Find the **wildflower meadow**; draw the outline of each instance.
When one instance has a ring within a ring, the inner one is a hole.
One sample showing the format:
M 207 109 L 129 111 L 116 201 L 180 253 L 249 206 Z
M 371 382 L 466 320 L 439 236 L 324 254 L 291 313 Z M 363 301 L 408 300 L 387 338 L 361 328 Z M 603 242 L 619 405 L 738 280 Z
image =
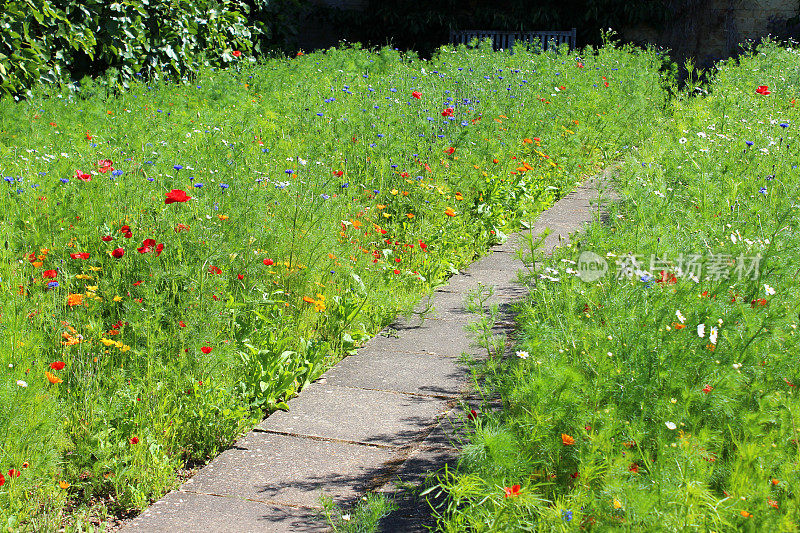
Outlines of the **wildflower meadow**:
M 235 50 L 230 69 L 207 68 L 189 81 L 134 81 L 124 91 L 86 79 L 78 86 L 41 85 L 23 100 L 0 99 L 0 511 L 2 530 L 76 530 L 144 508 L 273 410 L 285 408 L 289 398 L 463 266 L 573 188 L 576 183 L 621 157 L 649 157 L 643 169 L 658 155 L 640 144 L 660 123 L 658 118 L 668 103 L 657 53 L 609 46 L 572 54 L 444 48 L 429 61 L 391 50 L 364 51 L 357 46 L 259 61 Z M 761 144 L 776 128 L 764 124 L 752 138 Z M 754 149 L 737 157 L 768 160 Z M 779 193 L 771 191 L 757 202 L 778 201 Z M 709 169 L 722 161 L 704 157 Z

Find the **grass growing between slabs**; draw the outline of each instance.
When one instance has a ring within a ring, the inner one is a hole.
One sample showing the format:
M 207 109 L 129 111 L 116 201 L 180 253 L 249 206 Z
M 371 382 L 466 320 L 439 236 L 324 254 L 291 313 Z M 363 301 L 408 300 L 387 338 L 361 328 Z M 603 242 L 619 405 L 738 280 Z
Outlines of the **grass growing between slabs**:
M 459 468 L 439 479 L 451 498 L 440 522 L 442 531 L 563 531 L 620 529 L 642 531 L 796 531 L 800 525 L 798 500 L 800 445 L 798 274 L 800 207 L 800 150 L 795 99 L 800 93 L 798 51 L 766 44 L 739 60 L 719 64 L 705 95 L 676 97 L 653 137 L 627 155 L 615 183 L 621 200 L 608 205 L 608 223 L 598 222 L 542 263 L 527 278 L 532 293 L 520 310 L 521 339 L 515 354 L 506 359 L 492 358 L 481 369 L 486 397 L 502 399 L 502 408 L 476 408 L 470 423 L 475 429 L 461 456 Z M 593 279 L 588 264 L 609 267 L 605 274 Z
M 19 530 L 79 529 L 106 516 L 142 508 L 178 482 L 179 469 L 204 462 L 333 363 L 519 223 L 543 209 L 639 136 L 636 121 L 663 106 L 656 54 L 608 47 L 574 56 L 445 49 L 430 62 L 391 51 L 335 50 L 261 63 L 243 61 L 229 71 L 207 71 L 189 83 L 138 83 L 119 95 L 85 82 L 77 94 L 40 86 L 28 101 L 0 100 L 0 470 L 0 528 Z

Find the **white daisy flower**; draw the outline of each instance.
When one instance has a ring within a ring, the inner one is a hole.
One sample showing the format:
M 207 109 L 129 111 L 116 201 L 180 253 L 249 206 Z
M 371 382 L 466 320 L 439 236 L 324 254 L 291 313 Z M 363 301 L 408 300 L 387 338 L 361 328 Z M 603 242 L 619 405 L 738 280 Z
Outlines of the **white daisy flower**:
M 677 426 L 674 422 L 668 421 L 666 422 L 665 423 L 666 427 L 671 430 L 675 430 L 677 427 Z
M 703 338 L 705 335 L 705 325 L 706 324 L 702 323 L 698 325 L 697 329 L 697 333 L 699 337 Z
M 765 291 L 767 295 L 773 295 L 776 293 L 775 289 L 770 286 L 767 284 L 765 284 L 764 287 L 765 287 Z
M 680 310 L 676 310 L 676 316 L 678 320 L 682 323 L 685 323 L 685 318 L 682 314 Z
M 516 356 L 522 359 L 526 359 L 529 357 L 529 353 L 526 351 L 516 351 Z

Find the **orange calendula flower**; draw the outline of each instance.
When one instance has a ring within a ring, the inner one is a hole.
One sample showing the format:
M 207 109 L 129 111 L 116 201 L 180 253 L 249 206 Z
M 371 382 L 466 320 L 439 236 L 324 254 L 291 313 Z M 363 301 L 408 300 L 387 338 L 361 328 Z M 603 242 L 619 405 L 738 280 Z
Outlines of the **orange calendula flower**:
M 562 442 L 563 444 L 569 446 L 569 445 L 573 445 L 575 441 L 573 437 L 567 434 L 561 434 Z
M 455 211 L 451 208 L 449 207 L 445 210 L 445 214 L 450 217 L 455 217 L 456 215 Z
M 63 380 L 48 371 L 44 371 L 45 375 L 50 383 L 53 384 L 58 384 L 63 382 Z
M 672 326 L 675 330 L 680 330 L 685 328 L 686 326 L 685 324 L 681 324 L 673 321 Z
M 530 139 L 528 138 L 524 138 L 526 139 L 523 139 L 523 143 L 528 144 L 532 143 L 534 142 Z
M 749 518 L 752 517 L 752 514 L 745 510 L 743 510 L 739 513 L 745 518 Z
M 456 192 L 455 197 L 455 199 L 460 201 L 464 199 L 463 195 L 459 192 Z
M 69 294 L 67 300 L 67 304 L 71 307 L 75 306 L 82 305 L 83 301 L 83 295 L 79 294 Z
M 504 487 L 505 498 L 514 497 L 519 495 L 520 494 L 521 486 L 519 485 L 514 485 L 511 487 Z
M 59 486 L 60 488 L 65 490 L 69 488 L 70 486 L 71 485 L 67 482 L 62 480 L 63 481 L 59 481 Z

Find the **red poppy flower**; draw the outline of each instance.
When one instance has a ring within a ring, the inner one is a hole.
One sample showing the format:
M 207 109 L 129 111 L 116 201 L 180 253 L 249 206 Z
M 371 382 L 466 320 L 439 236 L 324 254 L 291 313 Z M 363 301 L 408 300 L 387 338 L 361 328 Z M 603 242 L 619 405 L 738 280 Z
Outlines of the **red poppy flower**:
M 2 487 L 5 483 L 5 478 L 1 472 L 0 474 L 0 487 Z
M 518 496 L 520 494 L 521 486 L 519 485 L 514 485 L 511 487 L 504 487 L 505 496 L 506 498 Z
M 427 244 L 420 240 L 418 242 L 420 247 L 423 251 L 427 250 Z
M 449 107 L 447 108 L 441 112 L 441 115 L 444 117 L 449 117 L 453 116 L 454 110 L 454 109 Z
M 122 235 L 126 238 L 132 238 L 132 233 L 131 228 L 127 225 L 123 225 L 118 231 L 124 234 Z
M 102 241 L 107 242 L 114 240 L 112 236 L 102 236 L 101 239 Z
M 84 173 L 80 170 L 75 170 L 75 174 L 74 174 L 77 179 L 84 181 L 91 181 L 92 178 L 90 174 Z
M 768 95 L 772 93 L 768 90 L 768 86 L 764 85 L 760 86 L 759 85 L 755 92 L 761 95 Z
M 87 259 L 90 257 L 90 253 L 86 252 L 82 253 L 73 253 L 69 256 L 73 259 Z
M 710 385 L 706 385 L 702 390 L 702 392 L 706 394 L 710 393 L 713 389 L 714 388 Z
M 412 92 L 412 97 L 416 99 L 421 99 L 422 95 L 421 94 L 419 91 L 416 91 Z
M 183 321 L 179 321 L 179 325 L 181 328 L 185 328 L 186 326 L 186 325 Z
M 236 50 L 232 52 L 232 55 L 237 58 L 239 58 L 241 55 L 241 51 L 237 50 Z
M 141 247 L 137 248 L 137 251 L 141 254 L 147 253 L 153 250 L 156 245 L 156 241 L 151 238 L 144 240 Z
M 85 136 L 87 141 L 91 141 L 93 137 L 90 133 L 91 132 L 87 131 Z
M 11 478 L 18 478 L 21 474 L 21 472 L 20 471 L 13 468 L 8 471 L 8 476 Z
M 202 348 L 201 346 L 201 351 L 203 354 L 207 354 L 211 353 L 212 349 L 212 347 L 208 346 L 203 346 Z
M 115 248 L 111 253 L 112 257 L 116 258 L 118 259 L 123 257 L 125 252 L 123 248 Z
M 220 268 L 212 265 L 210 265 L 209 268 L 209 273 L 214 274 L 221 274 L 222 272 Z
M 43 279 L 44 278 L 56 278 L 57 276 L 57 271 L 55 270 L 45 270 L 42 274 Z
M 455 148 L 453 147 L 449 147 L 449 148 L 445 150 L 445 153 L 449 154 L 453 154 L 455 150 Z
M 629 466 L 629 471 L 633 473 L 637 473 L 639 472 L 639 468 L 638 464 L 634 463 Z
M 396 269 L 394 269 L 393 272 L 395 275 L 399 275 L 400 274 L 400 270 Z
M 471 409 L 467 416 L 469 420 L 475 420 L 478 418 L 479 414 L 475 409 Z
M 133 445 L 135 445 L 139 443 L 139 438 L 136 436 L 132 437 L 131 436 L 130 443 Z
M 341 177 L 343 175 L 343 171 L 339 170 L 340 171 L 333 171 L 333 175 L 337 177 Z
M 243 274 L 238 274 L 237 277 L 238 280 L 243 280 L 244 276 Z
M 769 505 L 775 509 L 778 509 L 779 507 L 778 502 L 774 500 L 768 499 L 767 501 L 768 505 Z
M 659 277 L 656 281 L 658 283 L 664 283 L 675 284 L 677 281 L 675 274 L 661 270 Z
M 275 263 L 274 262 L 272 259 L 268 258 L 263 260 L 263 264 L 267 266 L 271 266 Z
M 578 62 L 576 66 L 578 67 L 576 68 L 584 68 L 584 64 L 580 62 Z
M 98 169 L 101 173 L 106 173 L 113 170 L 113 164 L 112 160 L 108 159 L 103 159 L 105 160 L 101 160 L 97 161 Z
M 751 302 L 751 307 L 754 308 L 758 306 L 759 306 L 763 307 L 767 305 L 767 300 L 764 298 L 758 298 L 760 299 L 756 299 Z
M 185 191 L 178 189 L 173 189 L 168 193 L 166 195 L 165 204 L 169 204 L 177 202 L 185 202 L 191 199 L 192 197 L 187 195 Z
M 49 365 L 51 369 L 58 371 L 62 370 L 65 366 L 65 363 L 61 361 L 55 361 Z

